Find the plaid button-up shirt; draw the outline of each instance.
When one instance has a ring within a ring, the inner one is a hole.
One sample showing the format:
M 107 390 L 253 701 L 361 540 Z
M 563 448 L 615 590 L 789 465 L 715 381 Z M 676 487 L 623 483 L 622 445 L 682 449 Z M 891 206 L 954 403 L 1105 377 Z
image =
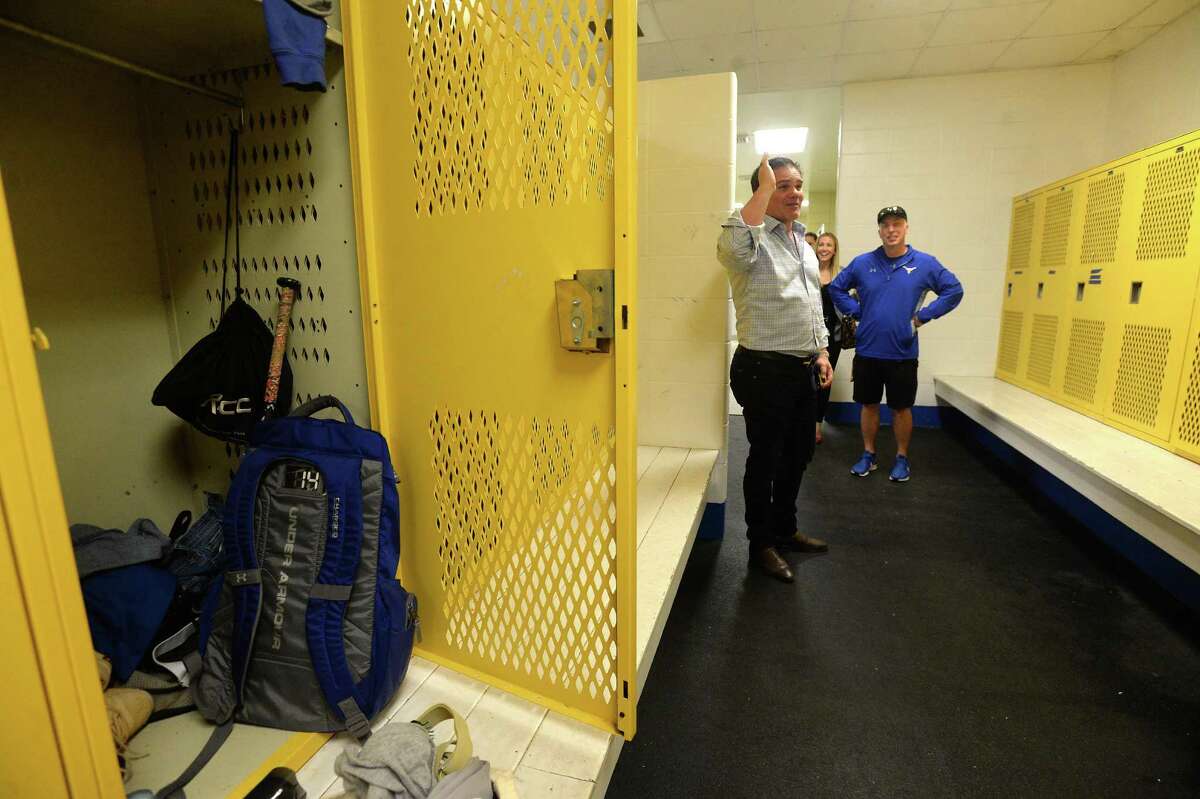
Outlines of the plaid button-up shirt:
M 805 227 L 796 221 L 789 232 L 784 224 L 768 215 L 760 226 L 749 226 L 742 220 L 740 211 L 735 210 L 724 224 L 717 244 L 718 261 L 726 268 L 735 306 L 739 343 L 748 349 L 781 352 L 801 357 L 817 354 L 828 346 L 828 334 L 823 315 L 819 275 L 815 253 L 804 239 Z

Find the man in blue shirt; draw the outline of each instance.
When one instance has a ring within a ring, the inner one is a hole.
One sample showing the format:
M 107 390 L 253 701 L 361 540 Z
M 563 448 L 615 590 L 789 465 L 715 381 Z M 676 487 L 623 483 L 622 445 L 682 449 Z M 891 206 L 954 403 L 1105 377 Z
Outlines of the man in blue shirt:
M 852 367 L 853 399 L 862 405 L 860 422 L 865 452 L 850 472 L 864 478 L 877 468 L 875 442 L 880 423 L 879 404 L 886 388 L 887 403 L 893 414 L 893 428 L 897 444 L 897 458 L 889 479 L 901 483 L 911 478 L 907 454 L 913 426 L 911 409 L 917 393 L 918 341 L 917 328 L 954 310 L 964 295 L 959 280 L 935 258 L 906 244 L 908 226 L 906 210 L 898 206 L 887 206 L 876 214 L 882 247 L 857 257 L 830 283 L 830 293 L 838 310 L 859 320 L 855 358 Z M 927 293 L 938 295 L 934 302 L 922 308 Z M 849 294 L 856 289 L 857 299 Z

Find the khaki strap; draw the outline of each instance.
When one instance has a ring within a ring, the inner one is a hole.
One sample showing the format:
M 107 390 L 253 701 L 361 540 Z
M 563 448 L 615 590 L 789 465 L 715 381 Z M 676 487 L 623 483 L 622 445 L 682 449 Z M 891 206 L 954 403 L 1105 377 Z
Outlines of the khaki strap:
M 466 720 L 446 704 L 435 704 L 422 713 L 414 722 L 428 729 L 431 735 L 434 728 L 443 722 L 452 720 L 454 724 L 454 733 L 449 741 L 435 747 L 435 773 L 438 780 L 463 768 L 471 758 L 473 753 L 470 735 Z

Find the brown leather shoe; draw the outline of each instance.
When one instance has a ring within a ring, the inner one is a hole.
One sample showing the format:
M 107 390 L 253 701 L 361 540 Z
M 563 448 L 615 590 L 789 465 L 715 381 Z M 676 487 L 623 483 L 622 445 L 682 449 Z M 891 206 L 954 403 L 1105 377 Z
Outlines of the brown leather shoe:
M 787 583 L 794 583 L 794 575 L 788 564 L 774 547 L 768 547 L 760 550 L 751 552 L 750 559 L 751 565 L 757 566 L 761 571 L 769 576 Z
M 776 540 L 776 548 L 783 551 L 798 552 L 828 552 L 828 544 L 823 540 L 803 535 L 797 531 L 789 537 Z

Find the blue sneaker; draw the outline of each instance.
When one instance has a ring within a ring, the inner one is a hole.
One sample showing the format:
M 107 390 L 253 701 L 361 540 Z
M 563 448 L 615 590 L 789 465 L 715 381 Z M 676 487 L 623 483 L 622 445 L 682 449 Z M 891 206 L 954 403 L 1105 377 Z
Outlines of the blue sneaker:
M 867 477 L 869 473 L 877 468 L 877 461 L 875 453 L 864 451 L 861 458 L 852 466 L 850 471 L 854 475 L 861 477 Z
M 910 469 L 909 462 L 906 456 L 898 455 L 894 466 L 890 474 L 889 479 L 894 482 L 904 482 L 910 480 Z

